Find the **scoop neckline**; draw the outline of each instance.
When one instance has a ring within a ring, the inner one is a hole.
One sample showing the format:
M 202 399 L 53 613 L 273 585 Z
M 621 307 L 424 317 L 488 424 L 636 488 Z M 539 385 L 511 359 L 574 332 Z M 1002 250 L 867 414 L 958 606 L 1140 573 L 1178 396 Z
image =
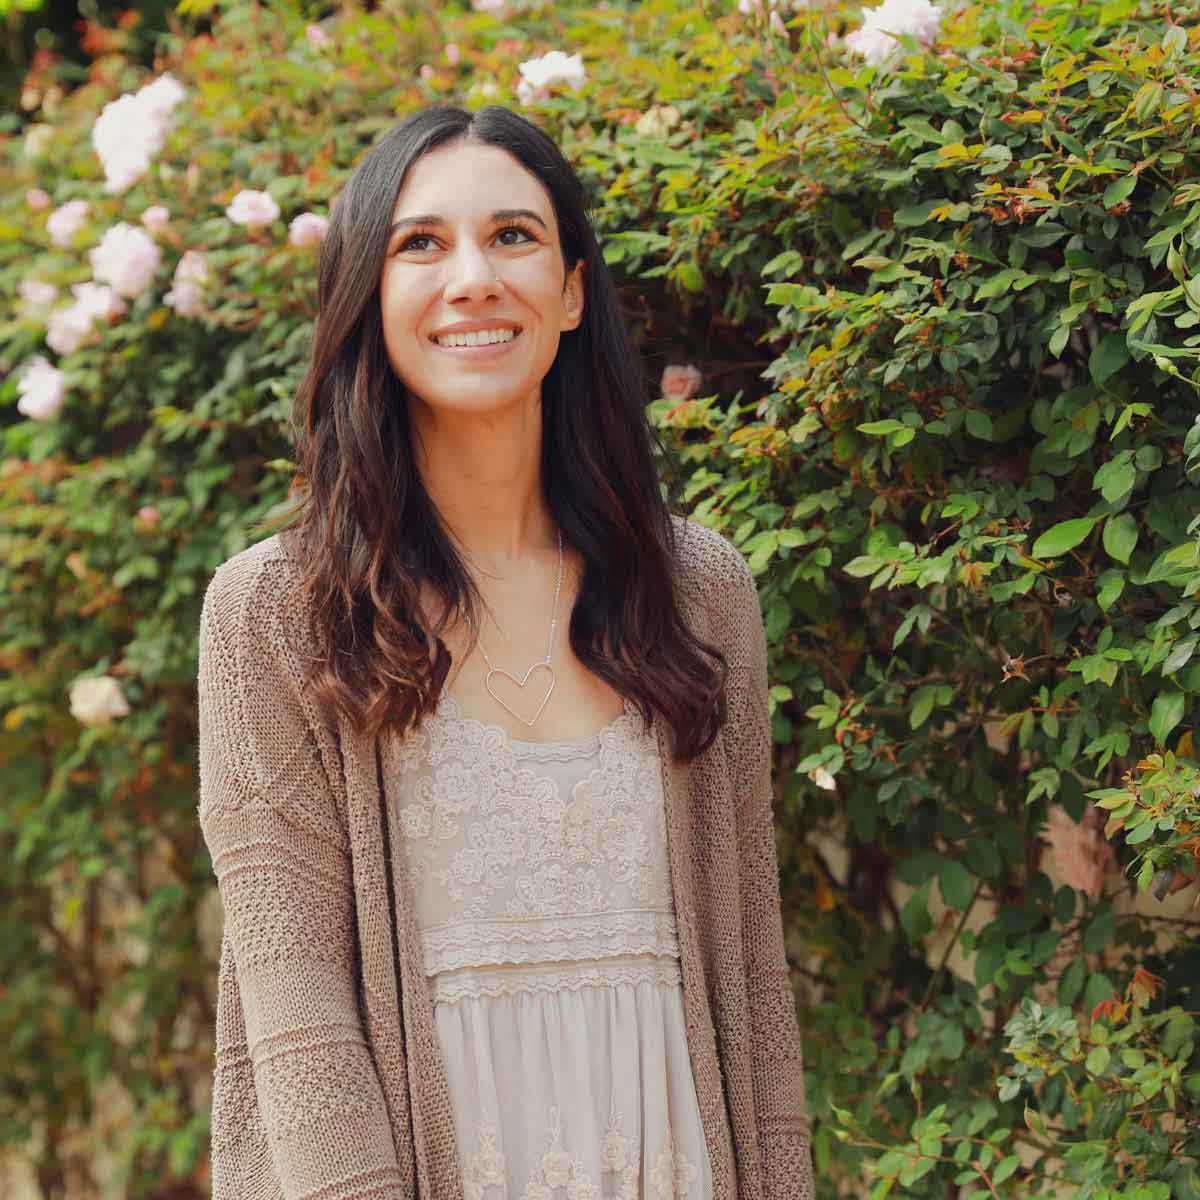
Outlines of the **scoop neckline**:
M 466 714 L 456 697 L 444 690 L 440 693 L 439 710 L 447 711 L 459 720 L 469 722 L 489 732 L 498 733 L 507 745 L 516 750 L 536 753 L 552 750 L 584 751 L 600 745 L 603 741 L 612 736 L 634 710 L 632 702 L 627 696 L 623 698 L 622 711 L 598 731 L 578 739 L 530 740 L 515 738 L 499 724 L 482 721 Z

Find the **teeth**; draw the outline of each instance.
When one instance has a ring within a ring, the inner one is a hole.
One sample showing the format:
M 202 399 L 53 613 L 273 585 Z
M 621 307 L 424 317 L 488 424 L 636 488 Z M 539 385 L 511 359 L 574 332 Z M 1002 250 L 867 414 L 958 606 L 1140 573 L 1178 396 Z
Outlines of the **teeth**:
M 510 329 L 500 329 L 496 330 L 475 331 L 464 334 L 453 334 L 435 338 L 436 343 L 445 346 L 476 346 L 511 341 L 515 336 L 515 331 Z

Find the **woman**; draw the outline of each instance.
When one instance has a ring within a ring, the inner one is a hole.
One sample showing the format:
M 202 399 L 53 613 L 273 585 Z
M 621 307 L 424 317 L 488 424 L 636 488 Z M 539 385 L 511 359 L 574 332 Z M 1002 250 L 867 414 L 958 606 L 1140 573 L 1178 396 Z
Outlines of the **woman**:
M 765 639 L 753 576 L 725 537 L 669 512 L 662 500 L 636 359 L 573 172 L 549 138 L 509 110 L 434 107 L 411 116 L 366 154 L 339 198 L 321 255 L 318 324 L 294 423 L 304 489 L 299 522 L 223 562 L 205 594 L 200 633 L 200 818 L 224 902 L 213 1112 L 214 1197 L 382 1198 L 808 1200 L 812 1187 L 800 1039 L 783 946 L 772 817 Z

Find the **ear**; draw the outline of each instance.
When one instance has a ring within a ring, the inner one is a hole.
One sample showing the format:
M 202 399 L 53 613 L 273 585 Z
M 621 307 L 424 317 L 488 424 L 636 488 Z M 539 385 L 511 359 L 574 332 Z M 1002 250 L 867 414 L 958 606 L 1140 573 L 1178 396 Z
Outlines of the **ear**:
M 584 277 L 585 261 L 581 258 L 569 274 L 564 285 L 564 302 L 566 310 L 562 330 L 567 331 L 576 329 L 582 320 L 584 304 Z

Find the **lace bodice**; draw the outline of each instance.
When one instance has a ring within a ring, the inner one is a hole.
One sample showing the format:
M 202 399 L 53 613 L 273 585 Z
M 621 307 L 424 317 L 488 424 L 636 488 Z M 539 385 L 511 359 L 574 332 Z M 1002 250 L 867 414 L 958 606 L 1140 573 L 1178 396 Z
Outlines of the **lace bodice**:
M 620 715 L 592 737 L 570 742 L 522 742 L 502 729 L 465 716 L 456 699 L 444 692 L 438 707 L 419 730 L 387 746 L 387 773 L 396 790 L 396 803 L 414 884 L 417 922 L 422 934 L 426 973 L 431 977 L 468 967 L 646 955 L 678 960 L 678 947 L 668 865 L 660 763 L 655 739 L 629 701 Z M 493 972 L 488 987 L 502 986 Z
M 455 1104 L 465 1200 L 711 1200 L 711 1177 L 687 1048 L 658 741 L 629 702 L 608 726 L 586 739 L 540 743 L 514 739 L 502 728 L 467 717 L 454 697 L 445 692 L 421 729 L 386 748 L 386 787 L 398 813 L 441 1047 Z

